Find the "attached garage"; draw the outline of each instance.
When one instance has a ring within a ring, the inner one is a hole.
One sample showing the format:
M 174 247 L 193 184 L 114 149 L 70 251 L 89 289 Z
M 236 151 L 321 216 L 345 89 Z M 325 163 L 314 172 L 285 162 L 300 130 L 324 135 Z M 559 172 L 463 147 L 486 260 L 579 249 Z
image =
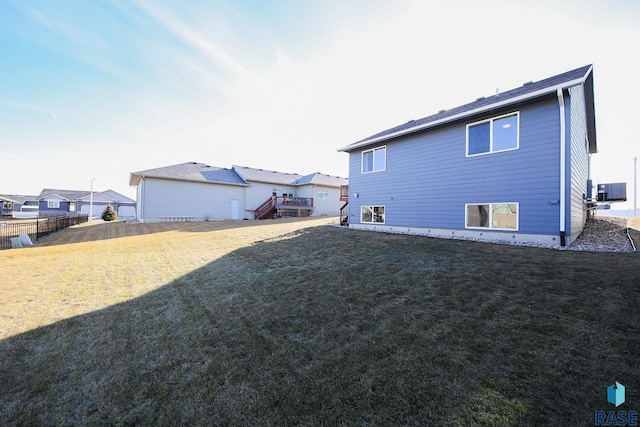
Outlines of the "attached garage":
M 95 203 L 93 204 L 92 213 L 93 217 L 100 217 L 108 205 L 109 204 L 103 204 Z M 83 214 L 89 215 L 90 211 L 91 205 L 83 205 L 82 204 L 80 213 Z
M 134 206 L 119 206 L 117 214 L 118 214 L 118 218 L 123 218 L 121 219 L 128 218 L 135 218 L 136 216 L 136 211 Z

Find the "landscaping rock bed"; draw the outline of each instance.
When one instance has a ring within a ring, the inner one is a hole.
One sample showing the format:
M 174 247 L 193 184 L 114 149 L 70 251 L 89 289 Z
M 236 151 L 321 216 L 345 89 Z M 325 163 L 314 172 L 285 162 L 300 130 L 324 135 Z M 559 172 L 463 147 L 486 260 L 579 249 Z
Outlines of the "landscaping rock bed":
M 588 220 L 582 233 L 574 243 L 565 249 L 569 250 L 607 252 L 628 252 L 634 250 L 627 233 L 627 219 L 618 217 L 596 217 Z

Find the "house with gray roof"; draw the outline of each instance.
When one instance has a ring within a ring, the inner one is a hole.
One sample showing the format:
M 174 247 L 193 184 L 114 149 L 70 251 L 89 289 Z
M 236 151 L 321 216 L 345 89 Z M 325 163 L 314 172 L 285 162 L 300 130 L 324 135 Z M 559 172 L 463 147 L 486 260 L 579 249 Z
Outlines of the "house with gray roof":
M 340 187 L 346 185 L 348 179 L 319 173 L 304 175 L 234 165 L 230 168 L 215 167 L 195 161 L 130 173 L 130 185 L 137 189 L 137 218 L 142 222 L 148 222 L 223 219 L 261 219 L 277 216 L 313 216 L 338 215 L 343 202 L 340 201 Z
M 583 230 L 591 200 L 590 158 L 597 150 L 594 98 L 593 65 L 588 65 L 491 96 L 479 98 L 470 103 L 387 129 L 339 149 L 349 155 L 349 201 L 347 217 L 349 226 L 361 229 L 436 236 L 540 243 L 562 246 L 570 244 Z
M 118 214 L 118 218 L 134 218 L 136 214 L 135 209 L 136 201 L 112 190 L 100 191 L 72 190 L 56 189 L 43 189 L 38 197 L 39 203 L 40 216 L 84 214 L 99 217 L 107 206 L 111 205 L 114 210 Z
M 2 205 L 1 217 L 21 217 L 26 218 L 38 216 L 38 200 L 37 196 L 27 195 L 22 195 L 2 194 L 0 197 L 0 202 Z

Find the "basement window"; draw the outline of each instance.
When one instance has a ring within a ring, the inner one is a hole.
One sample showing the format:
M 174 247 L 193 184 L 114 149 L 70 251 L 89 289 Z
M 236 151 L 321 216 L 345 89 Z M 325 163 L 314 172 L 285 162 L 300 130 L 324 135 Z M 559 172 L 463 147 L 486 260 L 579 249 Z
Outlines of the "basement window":
M 361 223 L 380 223 L 385 224 L 385 206 L 361 206 Z
M 519 203 L 490 203 L 486 204 L 465 204 L 465 228 L 505 230 L 518 230 L 519 220 Z
M 519 112 L 501 116 L 467 125 L 467 157 L 472 156 L 511 150 L 519 149 Z

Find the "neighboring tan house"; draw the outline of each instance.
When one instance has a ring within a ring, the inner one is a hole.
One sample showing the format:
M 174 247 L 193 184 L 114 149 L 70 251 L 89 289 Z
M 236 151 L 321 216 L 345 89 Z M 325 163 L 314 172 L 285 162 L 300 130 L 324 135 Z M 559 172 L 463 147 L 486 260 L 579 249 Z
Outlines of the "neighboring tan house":
M 214 167 L 201 163 L 190 162 L 131 173 L 130 178 L 130 185 L 137 188 L 137 218 L 142 222 L 149 222 L 222 219 L 262 219 L 275 216 L 329 216 L 338 215 L 342 204 L 340 200 L 340 187 L 347 184 L 347 179 L 318 173 L 303 175 L 238 166 L 227 168 Z
M 592 185 L 590 179 L 590 156 L 597 151 L 594 99 L 593 67 L 589 65 L 475 101 L 388 129 L 338 150 L 349 154 L 349 186 L 348 225 L 354 228 L 392 232 L 494 240 L 533 242 L 565 246 L 574 241 L 583 229 L 592 197 Z
M 112 190 L 100 191 L 69 190 L 51 189 L 43 189 L 38 198 L 39 202 L 41 216 L 63 215 L 76 214 L 90 214 L 94 217 L 99 217 L 107 206 L 111 205 L 113 209 L 117 212 L 119 219 L 135 218 L 136 214 L 136 202 L 125 196 Z

